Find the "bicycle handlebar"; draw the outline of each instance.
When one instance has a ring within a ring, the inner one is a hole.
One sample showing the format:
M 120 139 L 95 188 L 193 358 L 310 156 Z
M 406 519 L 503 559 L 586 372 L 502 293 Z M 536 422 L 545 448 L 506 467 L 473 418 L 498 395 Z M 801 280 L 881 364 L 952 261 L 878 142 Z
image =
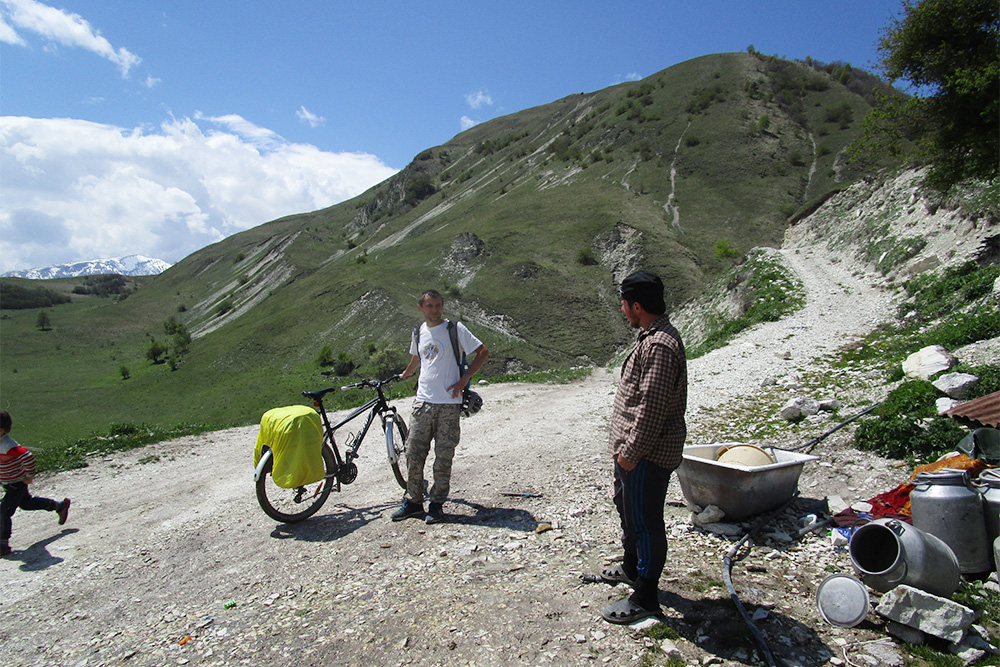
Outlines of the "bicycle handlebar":
M 392 382 L 401 380 L 401 376 L 397 374 L 385 379 L 368 379 L 347 385 L 342 386 L 338 389 L 343 390 L 366 387 L 376 390 Z M 323 396 L 332 391 L 336 391 L 336 387 L 329 387 L 324 389 L 311 391 L 302 391 L 301 394 L 315 401 L 321 400 Z
M 366 379 L 349 385 L 341 386 L 340 389 L 345 390 L 362 387 L 368 387 L 374 389 L 382 387 L 392 382 L 401 380 L 401 376 L 397 374 L 387 378 L 378 380 L 376 379 Z

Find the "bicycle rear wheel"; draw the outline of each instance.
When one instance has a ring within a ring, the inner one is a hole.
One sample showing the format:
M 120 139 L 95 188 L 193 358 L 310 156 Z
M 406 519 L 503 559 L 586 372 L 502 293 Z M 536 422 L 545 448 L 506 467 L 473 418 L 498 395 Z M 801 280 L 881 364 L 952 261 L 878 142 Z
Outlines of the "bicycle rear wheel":
M 398 413 L 393 416 L 393 430 L 391 434 L 393 453 L 389 454 L 390 463 L 395 477 L 398 484 L 401 488 L 406 489 L 407 483 L 407 470 L 405 446 L 408 435 L 408 429 L 401 416 Z M 387 433 L 387 439 L 391 436 Z
M 315 514 L 327 500 L 335 483 L 336 466 L 332 450 L 325 443 L 321 450 L 325 473 L 325 479 L 310 485 L 294 488 L 282 488 L 275 484 L 272 477 L 272 452 L 268 449 L 262 458 L 263 467 L 256 480 L 256 496 L 261 507 L 268 516 L 280 522 L 291 523 L 301 521 Z

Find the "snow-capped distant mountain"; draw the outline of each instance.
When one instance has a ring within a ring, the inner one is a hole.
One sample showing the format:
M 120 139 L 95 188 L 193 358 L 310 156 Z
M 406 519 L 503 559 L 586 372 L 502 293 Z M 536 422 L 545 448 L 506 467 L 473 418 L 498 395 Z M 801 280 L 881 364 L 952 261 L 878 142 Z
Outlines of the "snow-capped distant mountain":
M 133 276 L 157 275 L 172 265 L 159 259 L 148 258 L 140 255 L 130 255 L 124 257 L 80 262 L 4 273 L 3 277 L 15 277 L 31 279 L 49 279 L 104 274 L 117 274 Z

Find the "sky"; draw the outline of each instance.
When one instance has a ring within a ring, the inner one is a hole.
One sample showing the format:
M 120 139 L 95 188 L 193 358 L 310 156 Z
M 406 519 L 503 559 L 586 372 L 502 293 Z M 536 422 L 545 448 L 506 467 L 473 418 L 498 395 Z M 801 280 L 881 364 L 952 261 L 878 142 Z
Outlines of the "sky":
M 339 0 L 0 0 L 0 272 L 138 254 L 172 263 L 230 235 L 283 216 L 324 208 L 358 195 L 406 166 L 421 150 L 442 144 L 475 124 L 580 93 L 650 76 L 675 64 L 704 55 L 747 50 L 799 60 L 840 61 L 875 71 L 878 39 L 903 12 L 902 0 L 576 0 L 449 1 L 377 0 L 344 3 Z

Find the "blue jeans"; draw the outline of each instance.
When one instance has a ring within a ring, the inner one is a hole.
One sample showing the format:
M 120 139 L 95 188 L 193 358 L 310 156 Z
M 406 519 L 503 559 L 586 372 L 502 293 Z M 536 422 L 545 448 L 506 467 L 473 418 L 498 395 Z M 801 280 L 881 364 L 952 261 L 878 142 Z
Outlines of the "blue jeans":
M 10 539 L 12 528 L 12 517 L 17 509 L 58 511 L 60 503 L 51 499 L 31 496 L 28 485 L 22 482 L 11 484 L 3 485 L 5 494 L 0 504 L 0 541 L 5 543 Z

